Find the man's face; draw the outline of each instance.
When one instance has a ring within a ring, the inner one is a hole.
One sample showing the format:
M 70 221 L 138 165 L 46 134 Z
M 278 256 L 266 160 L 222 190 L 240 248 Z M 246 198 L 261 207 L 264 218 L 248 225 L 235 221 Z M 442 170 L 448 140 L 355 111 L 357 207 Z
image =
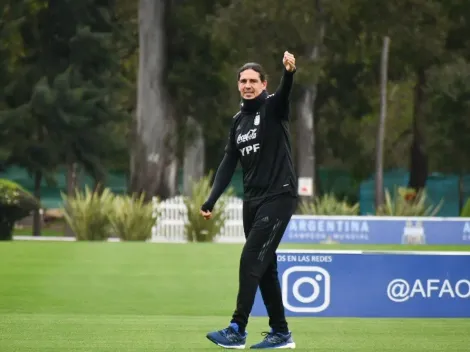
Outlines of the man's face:
M 262 91 L 266 89 L 267 83 L 266 81 L 262 82 L 260 76 L 260 74 L 252 69 L 248 69 L 240 73 L 240 77 L 238 83 L 238 88 L 243 99 L 253 99 L 257 97 Z

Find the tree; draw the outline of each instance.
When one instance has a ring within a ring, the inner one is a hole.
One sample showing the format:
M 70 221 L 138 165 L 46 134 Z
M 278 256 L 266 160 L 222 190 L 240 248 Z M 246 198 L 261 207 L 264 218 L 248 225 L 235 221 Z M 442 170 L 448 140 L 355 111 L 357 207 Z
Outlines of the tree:
M 384 37 L 381 67 L 381 95 L 380 118 L 378 126 L 376 141 L 377 146 L 376 157 L 376 185 L 375 204 L 377 210 L 384 204 L 383 175 L 383 150 L 385 133 L 387 102 L 387 83 L 388 59 L 389 45 L 390 41 L 389 37 Z
M 111 13 L 113 2 L 95 0 L 90 2 L 76 1 L 39 1 L 28 3 L 32 8 L 23 8 L 21 15 L 23 19 L 20 29 L 22 49 L 14 76 L 6 90 L 5 104 L 6 108 L 3 112 L 4 127 L 10 136 L 15 136 L 11 141 L 8 163 L 24 167 L 33 175 L 35 182 L 35 197 L 40 198 L 40 186 L 43 179 L 53 182 L 52 176 L 60 165 L 66 164 L 70 171 L 68 175 L 68 191 L 73 193 L 76 166 L 80 165 L 95 178 L 96 182 L 102 182 L 105 176 L 105 159 L 116 153 L 119 143 L 114 143 L 113 124 L 127 118 L 116 102 L 123 82 L 119 72 L 119 62 L 113 46 L 112 35 L 115 34 Z M 39 218 L 36 212 L 34 232 L 38 234 Z
M 134 193 L 144 194 L 146 200 L 150 200 L 152 196 L 158 195 L 162 198 L 170 197 L 176 193 L 177 162 L 176 158 L 175 131 L 176 126 L 174 114 L 164 82 L 164 76 L 166 65 L 166 42 L 165 19 L 168 14 L 168 1 L 162 0 L 139 0 L 139 63 L 137 111 L 133 134 L 133 142 L 131 158 L 131 181 L 130 190 Z
M 427 129 L 434 137 L 428 141 L 428 148 L 433 155 L 432 166 L 444 172 L 455 172 L 459 175 L 461 183 L 464 174 L 470 171 L 470 158 L 468 154 L 470 143 L 468 136 L 470 132 L 470 63 L 462 58 L 458 58 L 455 62 L 449 63 L 440 67 L 436 67 L 429 72 L 429 79 L 425 88 L 425 92 L 429 98 L 426 112 L 426 118 L 428 122 Z M 463 199 L 462 192 L 460 192 L 460 210 L 463 206 Z
M 357 4 L 361 7 L 361 11 L 365 16 L 368 30 L 383 35 L 388 35 L 393 43 L 391 48 L 392 52 L 390 59 L 390 73 L 391 79 L 402 79 L 407 76 L 414 76 L 415 81 L 414 94 L 414 106 L 412 128 L 412 140 L 410 148 L 410 172 L 409 187 L 418 190 L 425 187 L 428 171 L 428 157 L 425 147 L 425 138 L 424 131 L 425 119 L 424 112 L 426 100 L 423 90 L 426 83 L 426 71 L 433 66 L 444 62 L 448 56 L 445 49 L 446 43 L 446 37 L 450 27 L 450 23 L 448 19 L 448 13 L 440 0 L 402 0 L 378 5 L 362 0 L 358 0 Z
M 167 68 L 165 72 L 165 80 L 176 120 L 177 158 L 183 166 L 184 179 L 200 179 L 201 173 L 214 168 L 220 161 L 221 140 L 220 135 L 225 134 L 230 122 L 233 110 L 227 102 L 228 89 L 232 87 L 227 84 L 224 72 L 229 44 L 213 39 L 212 25 L 216 9 L 230 2 L 227 0 L 206 0 L 189 2 L 182 1 L 170 3 L 166 24 L 166 46 Z M 203 149 L 197 152 L 199 156 L 196 163 L 187 162 L 192 152 L 194 144 L 199 145 Z

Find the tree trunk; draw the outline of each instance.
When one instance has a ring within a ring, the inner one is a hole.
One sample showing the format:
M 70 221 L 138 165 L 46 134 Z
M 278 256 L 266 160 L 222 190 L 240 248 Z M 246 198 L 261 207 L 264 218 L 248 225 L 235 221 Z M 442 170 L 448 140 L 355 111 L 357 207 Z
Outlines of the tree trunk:
M 383 153 L 384 144 L 386 119 L 387 105 L 387 88 L 388 78 L 387 80 L 389 43 L 390 41 L 389 37 L 385 37 L 383 41 L 381 68 L 381 93 L 380 116 L 377 133 L 376 142 L 376 174 L 375 187 L 376 185 L 375 194 L 375 208 L 379 209 L 384 202 L 383 168 L 383 163 L 384 151 Z
M 299 178 L 306 178 L 311 183 L 312 193 L 310 196 L 301 196 L 306 200 L 315 196 L 315 152 L 314 118 L 313 105 L 315 100 L 316 90 L 316 85 L 311 86 L 306 88 L 299 106 L 299 118 L 297 122 L 297 156 L 298 174 Z
M 426 82 L 424 69 L 418 69 L 417 74 L 417 80 L 414 91 L 414 103 L 413 126 L 413 138 L 411 146 L 410 171 L 410 177 L 408 186 L 418 191 L 425 188 L 428 172 L 428 160 L 424 145 L 424 137 L 421 128 L 424 116 L 424 95 L 423 90 Z
M 150 200 L 154 196 L 165 198 L 173 196 L 176 192 L 176 173 L 177 167 L 174 142 L 175 134 L 175 122 L 169 104 L 169 100 L 164 87 L 165 53 L 165 30 L 166 0 L 139 0 L 139 62 L 137 104 L 136 122 L 134 128 L 134 143 L 131 155 L 131 193 L 144 193 L 146 200 Z
M 297 124 L 297 154 L 298 174 L 299 178 L 306 178 L 311 185 L 312 192 L 310 196 L 303 197 L 307 200 L 315 197 L 317 191 L 316 166 L 315 126 L 315 103 L 317 96 L 317 83 L 315 82 L 305 89 L 304 94 L 299 105 L 299 118 Z M 315 62 L 318 60 L 320 48 L 323 43 L 323 39 L 325 34 L 325 24 L 322 15 L 322 8 L 320 0 L 316 0 L 316 6 L 319 20 L 318 23 L 319 33 L 310 55 L 310 61 Z
M 67 186 L 67 196 L 72 197 L 75 195 L 75 191 L 77 187 L 78 175 L 78 167 L 77 163 L 73 162 L 69 162 L 68 164 L 67 162 L 67 174 L 66 178 Z
M 69 156 L 67 160 L 67 173 L 66 177 L 67 189 L 67 197 L 71 199 L 71 198 L 75 197 L 75 192 L 77 187 L 78 169 L 77 163 L 73 162 L 73 157 Z M 75 234 L 72 229 L 66 221 L 64 227 L 64 232 L 65 236 L 73 237 Z M 67 203 L 63 205 L 67 208 L 69 207 Z
M 12 221 L 11 220 L 11 215 L 7 213 L 6 209 L 2 208 L 0 211 L 2 211 L 2 213 L 0 213 L 0 241 L 9 241 L 13 239 L 14 222 Z
M 461 171 L 459 172 L 458 183 L 459 202 L 459 213 L 460 215 L 462 211 L 464 206 L 464 197 L 465 189 L 463 177 L 463 172 Z
M 40 236 L 41 234 L 42 220 L 41 215 L 41 211 L 45 211 L 44 210 L 40 208 L 33 210 L 33 236 Z M 34 195 L 37 200 L 40 201 L 41 197 L 41 190 L 42 172 L 37 170 L 34 174 Z
M 191 191 L 193 181 L 197 181 L 204 176 L 205 162 L 204 158 L 205 144 L 203 132 L 201 126 L 197 121 L 190 117 L 187 122 L 187 127 L 188 131 L 191 131 L 191 138 L 188 139 L 185 146 L 184 157 L 184 194 L 189 195 Z

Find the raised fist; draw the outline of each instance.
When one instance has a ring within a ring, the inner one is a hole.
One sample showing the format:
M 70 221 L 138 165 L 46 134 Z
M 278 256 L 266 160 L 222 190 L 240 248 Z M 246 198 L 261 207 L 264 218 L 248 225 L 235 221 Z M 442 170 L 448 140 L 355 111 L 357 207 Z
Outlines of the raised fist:
M 295 65 L 295 56 L 287 51 L 284 52 L 283 63 L 287 71 L 291 72 L 295 70 L 296 66 Z

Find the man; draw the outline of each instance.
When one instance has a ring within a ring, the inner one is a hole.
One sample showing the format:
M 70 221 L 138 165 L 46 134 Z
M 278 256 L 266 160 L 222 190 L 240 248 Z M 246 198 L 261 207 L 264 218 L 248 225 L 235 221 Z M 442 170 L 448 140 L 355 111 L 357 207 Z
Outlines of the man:
M 208 333 L 207 338 L 216 344 L 226 348 L 241 349 L 245 347 L 247 333 L 246 329 L 258 286 L 268 313 L 271 330 L 266 336 L 264 340 L 250 348 L 295 348 L 295 344 L 289 331 L 285 316 L 280 285 L 278 277 L 276 251 L 297 204 L 297 182 L 291 154 L 291 146 L 288 127 L 289 115 L 289 98 L 296 69 L 294 56 L 286 51 L 283 58 L 284 69 L 281 82 L 274 94 L 268 95 L 266 77 L 261 65 L 254 63 L 245 64 L 238 72 L 238 87 L 242 101 L 240 111 L 234 116 L 223 158 L 216 175 L 210 196 L 201 208 L 201 215 L 210 220 L 213 207 L 230 182 L 238 161 L 242 164 L 244 188 L 243 221 L 246 241 L 241 255 L 239 273 L 239 287 L 236 308 L 229 326 L 224 329 Z

